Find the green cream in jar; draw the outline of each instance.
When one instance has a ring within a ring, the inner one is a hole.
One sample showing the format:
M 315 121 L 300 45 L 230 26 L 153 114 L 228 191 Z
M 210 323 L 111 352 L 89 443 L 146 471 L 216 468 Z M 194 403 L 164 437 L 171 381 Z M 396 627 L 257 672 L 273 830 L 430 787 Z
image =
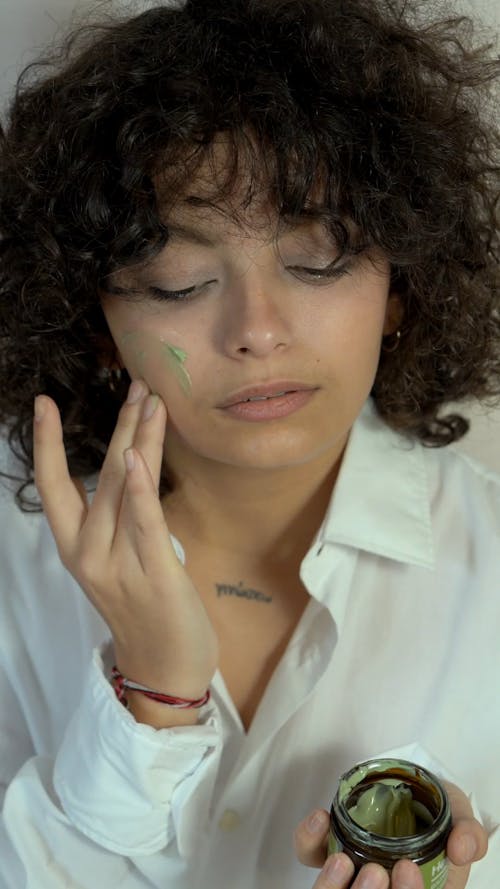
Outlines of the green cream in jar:
M 434 775 L 416 764 L 404 760 L 380 759 L 360 763 L 342 776 L 330 811 L 329 854 L 341 851 L 351 857 L 357 871 L 370 860 L 381 865 L 389 872 L 397 861 L 402 858 L 413 860 L 420 867 L 425 889 L 445 889 L 448 872 L 448 862 L 446 856 L 446 844 L 451 828 L 451 812 L 446 792 Z

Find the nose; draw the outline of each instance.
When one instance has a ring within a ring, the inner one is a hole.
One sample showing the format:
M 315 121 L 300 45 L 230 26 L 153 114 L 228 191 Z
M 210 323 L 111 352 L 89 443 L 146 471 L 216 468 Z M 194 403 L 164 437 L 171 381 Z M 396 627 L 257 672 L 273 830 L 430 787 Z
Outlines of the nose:
M 234 280 L 228 288 L 227 298 L 223 302 L 223 316 L 219 329 L 222 340 L 223 351 L 234 359 L 251 355 L 257 358 L 264 358 L 271 355 L 275 350 L 285 350 L 291 341 L 291 328 L 288 322 L 287 303 L 284 284 L 271 275 L 267 275 L 255 268 Z

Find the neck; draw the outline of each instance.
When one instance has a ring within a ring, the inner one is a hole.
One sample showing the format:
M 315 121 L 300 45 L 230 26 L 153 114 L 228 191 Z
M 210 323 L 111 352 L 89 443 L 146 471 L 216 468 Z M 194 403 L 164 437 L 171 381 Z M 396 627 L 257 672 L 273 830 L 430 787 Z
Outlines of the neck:
M 329 502 L 339 469 L 345 445 L 344 441 L 334 455 L 330 452 L 306 464 L 273 470 L 249 469 L 210 462 L 210 467 L 197 460 L 182 467 L 182 473 L 174 472 L 179 481 L 174 492 L 165 497 L 164 508 L 170 530 L 182 540 L 186 533 L 201 547 L 261 564 L 269 562 L 289 565 L 291 570 L 295 570 L 309 547 L 320 525 Z

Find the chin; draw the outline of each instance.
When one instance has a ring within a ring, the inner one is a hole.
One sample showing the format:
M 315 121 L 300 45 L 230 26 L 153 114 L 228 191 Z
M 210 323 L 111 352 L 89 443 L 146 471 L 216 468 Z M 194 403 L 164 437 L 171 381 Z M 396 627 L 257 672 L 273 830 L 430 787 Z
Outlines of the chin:
M 260 444 L 254 443 L 238 449 L 227 450 L 219 456 L 219 462 L 249 470 L 277 471 L 299 466 L 303 466 L 319 458 L 332 448 L 331 440 L 322 442 L 300 439 L 296 436 L 287 436 L 287 440 L 276 442 L 265 441 Z

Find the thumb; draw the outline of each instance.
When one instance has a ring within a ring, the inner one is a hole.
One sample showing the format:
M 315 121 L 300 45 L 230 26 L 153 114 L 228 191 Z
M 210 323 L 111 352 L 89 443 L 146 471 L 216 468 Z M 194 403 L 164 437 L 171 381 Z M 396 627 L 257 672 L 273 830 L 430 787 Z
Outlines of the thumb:
M 480 823 L 474 818 L 472 807 L 468 798 L 456 785 L 444 781 L 449 798 L 453 817 L 453 828 L 448 839 L 447 848 L 447 856 L 450 863 L 449 874 L 446 889 L 464 889 L 469 877 L 472 863 L 483 858 L 487 851 L 488 843 L 487 833 Z

